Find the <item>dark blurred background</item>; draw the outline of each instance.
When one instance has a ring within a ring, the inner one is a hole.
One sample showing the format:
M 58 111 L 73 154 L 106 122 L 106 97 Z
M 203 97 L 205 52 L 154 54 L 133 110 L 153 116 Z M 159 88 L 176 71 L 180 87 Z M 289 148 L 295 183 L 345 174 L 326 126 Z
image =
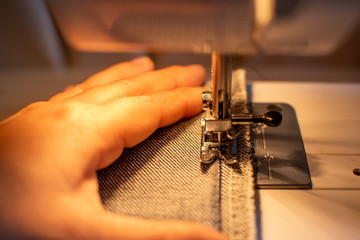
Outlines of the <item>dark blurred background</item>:
M 175 64 L 191 64 L 196 63 L 204 65 L 208 72 L 207 78 L 210 78 L 210 54 L 176 53 L 128 53 L 90 52 L 79 51 L 70 46 L 63 37 L 46 2 L 39 0 L 34 1 L 24 0 L 1 0 L 0 5 L 0 121 L 32 102 L 45 100 L 63 89 L 68 85 L 75 84 L 84 80 L 92 74 L 115 63 L 133 58 L 139 55 L 150 55 L 156 64 L 156 68 L 160 68 Z M 234 57 L 234 63 L 236 67 L 241 67 L 247 69 L 247 77 L 249 81 L 303 81 L 330 82 L 360 82 L 360 19 L 358 16 L 357 23 L 352 26 L 336 49 L 329 54 L 318 56 L 303 56 L 287 54 L 278 54 L 261 50 L 255 55 L 239 55 Z M 279 1 L 285 10 L 292 8 L 302 1 Z M 276 13 L 279 17 L 286 17 L 286 12 L 278 7 Z M 359 4 L 353 5 L 359 10 Z

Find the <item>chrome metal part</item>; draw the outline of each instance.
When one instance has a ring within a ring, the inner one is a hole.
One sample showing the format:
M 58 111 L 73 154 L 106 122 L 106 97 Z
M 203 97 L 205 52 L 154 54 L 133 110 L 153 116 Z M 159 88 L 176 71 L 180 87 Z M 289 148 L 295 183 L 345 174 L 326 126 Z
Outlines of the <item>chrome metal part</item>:
M 203 92 L 202 97 L 202 107 L 206 114 L 201 123 L 202 127 L 201 162 L 208 164 L 219 158 L 229 164 L 233 164 L 237 162 L 236 153 L 233 142 L 240 133 L 235 126 L 248 125 L 256 123 L 263 123 L 269 126 L 275 127 L 281 124 L 282 117 L 280 113 L 273 111 L 268 112 L 263 115 L 254 115 L 250 113 L 244 113 L 232 105 L 232 75 L 232 70 L 231 57 L 227 56 L 223 56 L 217 53 L 212 53 L 212 91 Z M 240 79 L 235 79 L 239 82 L 235 88 L 237 90 L 241 91 L 233 95 L 241 98 L 242 101 L 246 102 L 246 95 L 240 93 L 246 87 L 245 82 L 245 75 L 242 69 L 241 75 L 235 72 L 234 78 L 242 78 Z M 235 110 L 231 111 L 233 106 Z
M 212 92 L 210 91 L 204 91 L 202 94 L 202 109 L 205 110 L 209 109 L 211 108 L 212 96 Z
M 231 90 L 231 82 L 232 74 L 231 57 L 227 56 L 223 56 L 217 53 L 212 53 L 212 92 L 203 92 L 202 97 L 203 104 L 202 106 L 203 110 L 206 110 L 206 115 L 202 120 L 202 133 L 201 154 L 200 156 L 201 162 L 207 164 L 213 162 L 216 158 L 220 158 L 229 163 L 235 162 L 236 158 L 230 154 L 231 143 L 229 138 L 227 136 L 232 126 L 231 121 L 230 112 Z
M 262 123 L 268 126 L 272 127 L 276 127 L 280 125 L 282 121 L 282 117 L 281 113 L 274 111 L 269 111 L 262 115 L 257 115 L 245 113 L 243 114 L 233 114 L 232 117 L 232 124 L 235 125 L 250 125 L 256 123 Z
M 212 83 L 212 116 L 217 119 L 224 119 L 229 118 L 229 113 L 231 97 L 231 87 L 232 69 L 231 56 L 224 56 L 217 53 L 212 53 L 212 73 L 211 77 Z

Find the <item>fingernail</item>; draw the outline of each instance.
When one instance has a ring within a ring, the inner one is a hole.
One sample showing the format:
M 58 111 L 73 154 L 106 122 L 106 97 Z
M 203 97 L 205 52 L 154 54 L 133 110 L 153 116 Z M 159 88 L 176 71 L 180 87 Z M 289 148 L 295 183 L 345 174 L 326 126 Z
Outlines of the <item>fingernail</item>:
M 131 63 L 138 65 L 142 65 L 147 64 L 151 62 L 151 59 L 147 56 L 143 56 L 136 58 L 131 61 Z

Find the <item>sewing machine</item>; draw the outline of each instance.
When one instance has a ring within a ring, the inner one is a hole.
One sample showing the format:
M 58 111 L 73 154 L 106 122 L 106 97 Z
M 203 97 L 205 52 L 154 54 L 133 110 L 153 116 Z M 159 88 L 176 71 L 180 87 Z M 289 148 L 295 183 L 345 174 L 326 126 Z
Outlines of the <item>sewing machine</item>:
M 338 20 L 338 24 L 333 25 L 338 34 L 330 39 L 324 39 L 324 34 L 315 34 L 315 31 L 327 25 L 326 20 L 321 14 L 317 15 L 309 7 L 323 8 L 322 12 L 327 10 L 320 4 L 298 4 L 294 2 L 290 4 L 272 1 L 235 1 L 231 0 L 223 1 L 90 1 L 85 5 L 80 1 L 53 1 L 48 2 L 60 29 L 68 43 L 79 50 L 94 51 L 143 51 L 147 52 L 182 51 L 212 54 L 212 92 L 203 92 L 203 108 L 206 112 L 206 117 L 202 121 L 202 144 L 200 158 L 201 164 L 209 164 L 220 158 L 230 164 L 237 163 L 236 126 L 243 125 L 251 125 L 252 138 L 254 149 L 254 162 L 256 186 L 260 188 L 311 188 L 311 181 L 305 152 L 295 113 L 291 106 L 282 103 L 256 104 L 248 101 L 246 91 L 246 72 L 238 73 L 232 62 L 242 56 L 265 52 L 280 54 L 321 55 L 332 51 L 338 45 L 347 22 Z M 248 106 L 240 110 L 232 103 L 232 93 L 237 93 Z M 309 29 L 305 29 L 301 22 L 306 22 L 308 16 L 312 16 L 313 26 Z M 297 18 L 287 20 L 292 24 L 284 25 L 284 18 L 296 11 Z M 292 27 L 297 27 L 301 30 L 294 33 Z M 285 35 L 289 33 L 295 34 L 295 37 Z
M 360 101 L 355 92 L 360 89 L 358 85 L 274 82 L 254 82 L 247 86 L 245 71 L 237 69 L 246 56 L 268 55 L 287 56 L 325 56 L 339 48 L 359 20 L 359 1 L 230 1 L 207 1 L 203 0 L 183 1 L 95 1 L 47 0 L 48 6 L 66 43 L 78 51 L 94 52 L 188 52 L 212 55 L 213 82 L 212 91 L 203 93 L 203 106 L 207 113 L 203 121 L 203 149 L 199 149 L 199 164 L 210 164 L 220 158 L 232 165 L 236 160 L 231 138 L 236 138 L 237 125 L 250 125 L 254 153 L 257 188 L 311 188 L 308 164 L 312 175 L 313 191 L 259 190 L 261 217 L 260 230 L 263 239 L 340 238 L 356 237 L 359 213 L 359 186 L 355 170 L 359 165 L 358 105 Z M 242 109 L 239 115 L 231 104 L 231 96 L 238 93 L 236 97 L 247 103 L 247 109 Z M 276 70 L 285 72 L 286 65 L 282 59 L 275 59 L 279 66 Z M 306 148 L 305 152 L 294 108 L 297 111 Z M 349 75 L 333 74 L 340 78 L 349 79 Z M 325 67 L 323 71 L 335 72 Z M 292 103 L 293 108 L 283 102 Z

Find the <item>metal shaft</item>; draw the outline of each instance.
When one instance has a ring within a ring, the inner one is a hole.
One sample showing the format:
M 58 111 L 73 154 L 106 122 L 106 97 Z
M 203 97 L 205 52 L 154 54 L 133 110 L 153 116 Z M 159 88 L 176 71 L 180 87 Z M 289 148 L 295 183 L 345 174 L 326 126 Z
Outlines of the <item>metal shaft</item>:
M 231 57 L 229 56 L 221 55 L 217 53 L 212 53 L 212 88 L 213 86 L 212 93 L 212 116 L 217 119 L 222 119 L 229 118 L 229 113 L 231 93 L 231 86 L 232 66 Z

